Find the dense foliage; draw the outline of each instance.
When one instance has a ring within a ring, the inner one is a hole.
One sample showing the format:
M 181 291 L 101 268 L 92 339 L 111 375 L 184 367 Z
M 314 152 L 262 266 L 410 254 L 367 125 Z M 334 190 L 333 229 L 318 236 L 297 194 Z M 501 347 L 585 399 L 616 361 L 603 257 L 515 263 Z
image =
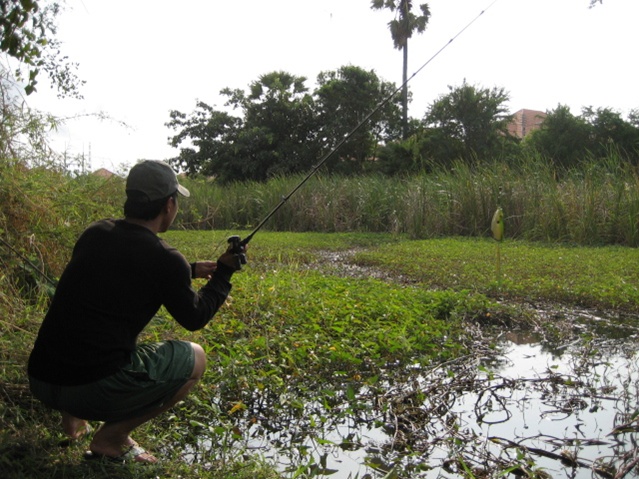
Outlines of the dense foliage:
M 275 231 L 349 232 L 356 231 L 406 234 L 413 238 L 461 236 L 491 236 L 490 224 L 493 213 L 500 206 L 503 210 L 507 238 L 589 245 L 610 245 L 639 246 L 639 175 L 635 166 L 612 153 L 605 159 L 585 159 L 576 167 L 560 172 L 551 162 L 531 156 L 517 161 L 467 164 L 458 160 L 452 168 L 436 167 L 432 171 L 406 176 L 371 175 L 352 177 L 318 174 L 295 193 L 267 223 L 264 228 Z M 193 196 L 182 203 L 179 218 L 182 227 L 201 229 L 252 229 L 302 180 L 301 175 L 262 182 L 248 182 L 221 185 L 213 181 L 189 180 L 187 184 Z
M 172 146 L 181 148 L 180 155 L 170 161 L 177 167 L 191 174 L 196 173 L 216 177 L 224 183 L 241 179 L 262 181 L 275 176 L 308 171 L 321 156 L 329 154 L 338 142 L 357 127 L 367 113 L 373 110 L 395 87 L 391 84 L 380 81 L 375 72 L 349 66 L 335 71 L 321 73 L 318 77 L 318 87 L 311 95 L 305 84 L 307 78 L 295 76 L 285 72 L 273 72 L 263 75 L 249 87 L 249 91 L 225 89 L 220 93 L 228 98 L 225 106 L 233 112 L 240 111 L 241 117 L 226 111 L 216 110 L 203 102 L 198 102 L 196 110 L 190 115 L 172 110 L 167 126 L 177 132 L 171 139 Z M 398 136 L 399 110 L 396 103 L 388 102 L 367 124 L 354 133 L 352 140 L 326 164 L 327 170 L 350 174 L 362 171 L 379 141 Z
M 568 107 L 564 105 L 559 106 L 549 113 L 542 124 L 540 130 L 533 131 L 531 135 L 525 139 L 523 146 L 525 151 L 532 152 L 553 160 L 556 165 L 562 167 L 580 166 L 584 158 L 605 158 L 612 150 L 633 164 L 639 164 L 639 123 L 636 119 L 638 111 L 631 112 L 628 119 L 624 120 L 619 113 L 609 108 L 599 108 L 585 107 L 579 116 L 573 115 Z
M 465 80 L 459 88 L 449 87 L 449 93 L 441 96 L 432 103 L 424 119 L 425 131 L 416 139 L 420 144 L 420 155 L 433 163 L 450 164 L 459 158 L 471 163 L 477 158 L 485 159 L 497 156 L 502 158 L 515 152 L 515 138 L 509 134 L 508 127 L 513 117 L 508 112 L 506 106 L 508 95 L 503 88 L 482 88 L 470 85 Z

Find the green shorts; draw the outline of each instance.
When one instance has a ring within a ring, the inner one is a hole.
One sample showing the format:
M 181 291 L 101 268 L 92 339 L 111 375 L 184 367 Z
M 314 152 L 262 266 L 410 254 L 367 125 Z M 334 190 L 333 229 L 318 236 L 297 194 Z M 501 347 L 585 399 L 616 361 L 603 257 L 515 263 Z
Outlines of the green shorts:
M 191 376 L 195 365 L 195 354 L 191 343 L 182 341 L 163 341 L 165 342 L 138 345 L 133 353 L 131 363 L 112 375 L 94 382 L 78 386 L 62 386 L 54 385 L 30 378 L 31 390 L 34 396 L 50 407 L 66 412 L 80 419 L 114 422 L 135 418 L 157 409 L 172 399 L 180 388 L 186 383 Z

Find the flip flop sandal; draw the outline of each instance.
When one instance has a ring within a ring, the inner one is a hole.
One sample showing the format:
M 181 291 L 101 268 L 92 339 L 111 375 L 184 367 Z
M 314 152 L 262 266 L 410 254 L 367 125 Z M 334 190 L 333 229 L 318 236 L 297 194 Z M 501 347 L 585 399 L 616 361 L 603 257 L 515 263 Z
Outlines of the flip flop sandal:
M 104 460 L 110 462 L 119 464 L 132 463 L 153 464 L 158 460 L 143 448 L 137 445 L 133 445 L 129 449 L 119 456 L 111 456 L 95 453 L 89 450 L 85 452 L 84 457 L 87 460 Z M 153 458 L 155 460 L 139 460 L 138 458 L 143 455 L 148 455 L 149 458 Z

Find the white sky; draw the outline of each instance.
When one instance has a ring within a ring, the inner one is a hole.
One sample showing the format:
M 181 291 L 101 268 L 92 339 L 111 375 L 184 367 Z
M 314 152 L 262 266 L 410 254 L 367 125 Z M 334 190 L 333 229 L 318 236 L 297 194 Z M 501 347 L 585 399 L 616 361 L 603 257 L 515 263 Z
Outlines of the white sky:
M 85 100 L 57 100 L 54 93 L 48 90 L 46 75 L 41 77 L 38 92 L 27 99 L 31 106 L 62 117 L 103 112 L 117 121 L 100 121 L 87 117 L 69 122 L 55 134 L 54 146 L 71 154 L 90 153 L 92 169 L 104 167 L 121 172 L 140 159 L 166 159 L 179 153 L 167 144 L 173 132 L 164 126 L 172 109 L 191 114 L 198 99 L 221 110 L 225 99 L 218 94 L 223 87 L 245 89 L 261 75 L 278 69 L 308 78 L 307 85 L 312 92 L 317 73 L 350 64 L 374 71 L 381 79 L 401 85 L 402 52 L 394 49 L 387 24 L 392 18 L 391 12 L 370 10 L 370 0 L 180 0 L 68 0 L 68 9 L 59 19 L 58 37 L 63 43 L 63 53 L 80 65 L 78 75 L 87 82 L 82 91 Z M 459 86 L 463 80 L 482 88 L 502 87 L 509 93 L 511 114 L 522 108 L 551 111 L 559 104 L 568 105 L 574 114 L 580 114 L 583 106 L 611 107 L 625 116 L 632 108 L 639 108 L 636 54 L 639 42 L 636 30 L 639 19 L 639 0 L 606 0 L 591 10 L 587 0 L 484 0 L 416 0 L 430 4 L 431 18 L 427 30 L 409 41 L 409 75 L 416 71 L 474 18 L 486 11 L 465 31 L 408 83 L 414 99 L 408 110 L 411 117 L 422 118 L 428 106 L 451 87 Z

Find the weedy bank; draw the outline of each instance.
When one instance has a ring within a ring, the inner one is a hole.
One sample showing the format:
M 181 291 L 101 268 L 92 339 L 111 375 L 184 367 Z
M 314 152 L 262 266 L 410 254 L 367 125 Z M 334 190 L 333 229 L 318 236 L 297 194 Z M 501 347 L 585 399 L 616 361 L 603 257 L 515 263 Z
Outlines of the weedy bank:
M 0 465 L 4 477 L 206 477 L 325 477 L 333 474 L 326 464 L 329 448 L 362 448 L 357 436 L 336 445 L 328 432 L 358 421 L 377 428 L 389 427 L 388 417 L 405 418 L 406 411 L 418 411 L 438 384 L 439 395 L 465 384 L 449 380 L 461 363 L 467 371 L 480 369 L 479 358 L 488 356 L 497 349 L 494 337 L 505 329 L 535 331 L 545 341 L 579 337 L 570 321 L 555 307 L 552 317 L 539 313 L 538 306 L 560 305 L 610 309 L 629 327 L 637 328 L 636 274 L 631 265 L 637 261 L 635 249 L 616 247 L 572 247 L 508 241 L 502 244 L 502 276 L 496 276 L 494 240 L 458 238 L 417 241 L 389 234 L 261 233 L 249 247 L 249 264 L 234 278 L 234 289 L 226 306 L 206 329 L 192 334 L 182 330 L 162 312 L 142 339 L 184 338 L 203 344 L 209 356 L 209 369 L 198 389 L 174 411 L 140 429 L 135 437 L 164 458 L 160 466 L 115 468 L 108 464 L 91 464 L 81 459 L 86 443 L 62 447 L 57 416 L 30 398 L 23 369 L 43 311 L 39 304 L 27 304 L 14 324 L 2 324 L 2 390 Z M 214 247 L 224 248 L 227 235 L 238 231 L 172 231 L 164 236 L 194 260 L 215 257 Z M 395 466 L 396 477 L 418 477 L 429 469 L 423 461 L 417 468 L 418 444 L 404 441 L 401 448 L 372 455 L 382 462 L 371 469 L 388 472 Z M 270 441 L 286 453 L 288 463 L 276 466 L 256 441 Z M 417 372 L 440 370 L 439 380 L 406 392 Z M 525 454 L 507 464 L 493 463 L 495 475 L 515 467 L 526 468 L 535 461 Z M 399 409 L 399 399 L 412 401 Z M 458 447 L 452 459 L 463 457 Z

